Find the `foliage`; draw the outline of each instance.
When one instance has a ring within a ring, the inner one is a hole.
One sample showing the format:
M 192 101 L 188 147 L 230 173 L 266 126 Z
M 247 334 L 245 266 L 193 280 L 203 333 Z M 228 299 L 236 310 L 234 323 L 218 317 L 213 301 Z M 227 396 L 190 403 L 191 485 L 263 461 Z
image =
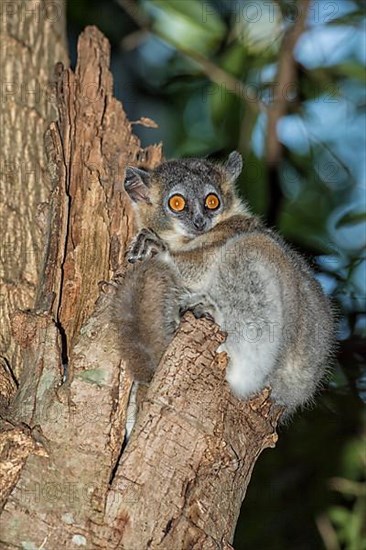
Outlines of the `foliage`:
M 359 439 L 351 440 L 345 448 L 343 452 L 342 461 L 342 472 L 346 477 L 338 477 L 330 480 L 330 487 L 340 495 L 340 502 L 330 507 L 327 511 L 323 523 L 328 517 L 329 523 L 323 531 L 325 542 L 329 542 L 328 547 L 331 547 L 332 536 L 336 540 L 350 550 L 366 550 L 366 526 L 365 522 L 366 512 L 366 482 L 365 478 L 366 466 L 366 458 L 365 454 L 366 442 L 365 437 Z

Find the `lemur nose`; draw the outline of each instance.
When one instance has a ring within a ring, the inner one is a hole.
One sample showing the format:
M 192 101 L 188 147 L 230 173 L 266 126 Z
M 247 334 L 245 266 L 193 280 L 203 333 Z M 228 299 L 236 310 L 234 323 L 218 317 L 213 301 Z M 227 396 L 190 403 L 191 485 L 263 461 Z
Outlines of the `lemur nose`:
M 203 217 L 204 216 L 197 216 L 194 220 L 193 222 L 196 229 L 199 230 L 203 230 L 205 226 L 205 221 Z

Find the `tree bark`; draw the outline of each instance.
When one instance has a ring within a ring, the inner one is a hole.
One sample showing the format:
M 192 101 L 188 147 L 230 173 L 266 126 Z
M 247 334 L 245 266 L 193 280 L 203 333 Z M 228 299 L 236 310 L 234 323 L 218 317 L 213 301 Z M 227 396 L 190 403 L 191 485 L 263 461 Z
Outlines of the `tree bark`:
M 1 548 L 121 548 L 141 550 L 145 548 L 229 548 L 242 501 L 257 457 L 265 447 L 274 446 L 276 440 L 275 425 L 281 410 L 271 404 L 267 390 L 247 403 L 239 401 L 232 395 L 225 381 L 226 356 L 215 352 L 224 337 L 218 327 L 206 320 L 197 321 L 188 313 L 162 360 L 148 392 L 129 443 L 123 447 L 127 405 L 132 383 L 126 373 L 118 351 L 117 334 L 110 322 L 110 306 L 115 290 L 114 284 L 102 283 L 118 275 L 129 277 L 123 262 L 126 245 L 134 231 L 132 214 L 123 185 L 125 168 L 129 163 L 151 169 L 163 159 L 160 145 L 142 149 L 121 106 L 112 96 L 113 81 L 109 69 L 109 43 L 97 29 L 90 27 L 80 36 L 75 73 L 58 65 L 56 73 L 56 92 L 59 120 L 50 126 L 46 139 L 52 185 L 47 232 L 45 260 L 38 283 L 35 308 L 31 311 L 18 311 L 12 315 L 12 333 L 22 351 L 24 365 L 15 396 L 9 375 L 7 397 L 3 413 L 0 455 L 2 512 L 0 520 Z
M 197 321 L 192 314 L 187 314 L 172 344 L 167 351 L 152 382 L 129 444 L 122 456 L 108 493 L 104 521 L 108 525 L 110 548 L 125 548 L 139 550 L 143 548 L 180 549 L 218 549 L 230 547 L 239 513 L 256 459 L 264 448 L 274 446 L 277 438 L 274 428 L 280 411 L 270 403 L 268 390 L 248 402 L 241 402 L 234 397 L 225 380 L 226 353 L 217 354 L 216 349 L 225 339 L 218 326 L 206 320 Z
M 52 81 L 55 62 L 60 61 L 67 65 L 67 55 L 65 25 L 65 8 L 63 0 L 48 2 L 44 0 L 23 2 L 12 0 L 0 4 L 1 53 L 0 64 L 2 77 L 0 111 L 1 143 L 0 161 L 1 203 L 0 220 L 2 247 L 0 261 L 0 371 L 12 369 L 15 375 L 19 376 L 21 368 L 21 356 L 19 348 L 11 336 L 10 325 L 10 314 L 16 308 L 28 308 L 33 307 L 41 270 L 45 241 L 44 227 L 47 216 L 47 203 L 51 187 L 47 169 L 47 161 L 44 148 L 43 135 L 51 121 L 55 119 L 57 110 Z

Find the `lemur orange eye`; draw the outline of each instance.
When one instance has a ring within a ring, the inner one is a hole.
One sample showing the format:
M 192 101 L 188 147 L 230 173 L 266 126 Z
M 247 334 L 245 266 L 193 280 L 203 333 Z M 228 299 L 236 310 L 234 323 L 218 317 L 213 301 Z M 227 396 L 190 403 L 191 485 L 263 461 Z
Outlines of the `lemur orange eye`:
M 186 202 L 183 196 L 176 194 L 178 195 L 173 195 L 169 200 L 169 206 L 172 211 L 176 212 L 180 212 L 185 208 Z
M 219 207 L 220 203 L 219 198 L 214 194 L 210 194 L 206 197 L 205 201 L 205 205 L 208 209 L 213 210 L 217 209 Z

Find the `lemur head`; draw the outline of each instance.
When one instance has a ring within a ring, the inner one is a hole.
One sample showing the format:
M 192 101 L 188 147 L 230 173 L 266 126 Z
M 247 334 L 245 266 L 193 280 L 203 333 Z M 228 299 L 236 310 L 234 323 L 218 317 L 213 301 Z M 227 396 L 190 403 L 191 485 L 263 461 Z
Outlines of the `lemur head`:
M 150 172 L 133 167 L 128 167 L 126 173 L 125 188 L 134 203 L 138 227 L 148 227 L 154 230 L 165 240 L 172 243 L 179 240 L 183 242 L 196 237 L 208 231 L 218 223 L 233 215 L 247 211 L 237 196 L 234 184 L 242 169 L 242 156 L 234 150 L 229 156 L 226 162 L 222 165 L 215 164 L 205 159 L 191 159 L 171 160 L 163 163 Z

